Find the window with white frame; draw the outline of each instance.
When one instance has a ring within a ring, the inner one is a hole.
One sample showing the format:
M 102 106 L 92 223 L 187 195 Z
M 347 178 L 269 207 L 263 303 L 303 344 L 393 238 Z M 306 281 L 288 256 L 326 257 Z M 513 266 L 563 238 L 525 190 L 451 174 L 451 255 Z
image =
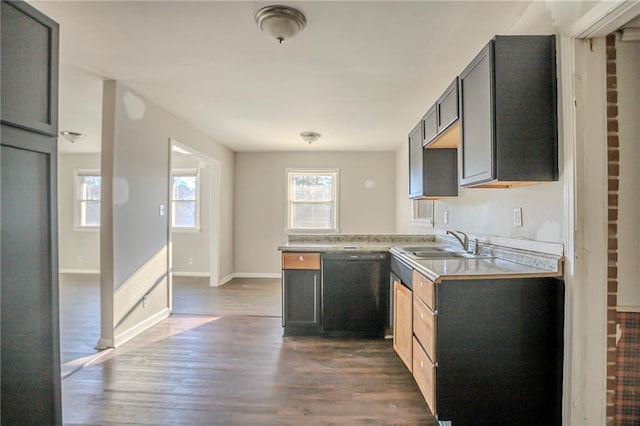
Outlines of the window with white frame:
M 100 171 L 96 170 L 75 170 L 75 225 L 77 229 L 85 229 L 98 228 L 100 224 L 101 196 L 101 180 Z
M 195 231 L 199 230 L 200 226 L 199 209 L 200 196 L 199 192 L 200 182 L 198 169 L 177 169 L 172 172 L 172 186 L 171 209 L 172 226 L 174 230 Z
M 338 169 L 287 169 L 287 232 L 338 232 L 337 216 L 338 206 L 338 179 L 339 173 Z

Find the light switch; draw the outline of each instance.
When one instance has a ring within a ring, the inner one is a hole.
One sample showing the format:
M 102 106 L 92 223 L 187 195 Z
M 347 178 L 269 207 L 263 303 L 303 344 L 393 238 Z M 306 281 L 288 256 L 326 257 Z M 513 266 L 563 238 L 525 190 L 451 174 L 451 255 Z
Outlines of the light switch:
M 522 208 L 515 208 L 514 211 L 514 219 L 513 219 L 515 228 L 516 227 L 521 227 L 523 226 L 522 213 Z
M 160 216 L 164 216 L 165 214 L 165 206 L 164 204 L 160 204 L 159 209 L 159 214 Z

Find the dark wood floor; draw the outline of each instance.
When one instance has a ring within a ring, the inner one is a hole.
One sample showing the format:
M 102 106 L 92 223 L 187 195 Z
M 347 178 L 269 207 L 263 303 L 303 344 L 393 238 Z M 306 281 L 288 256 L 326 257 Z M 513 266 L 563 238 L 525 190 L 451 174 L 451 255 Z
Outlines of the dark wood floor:
M 281 293 L 281 279 L 250 278 L 236 278 L 219 287 L 210 287 L 208 278 L 173 277 L 173 312 L 184 314 L 231 315 L 281 316 L 282 312 Z
M 174 278 L 174 315 L 121 347 L 106 353 L 91 365 L 79 369 L 87 355 L 95 355 L 94 347 L 99 335 L 99 285 L 97 276 L 61 279 L 61 343 L 63 360 L 80 359 L 66 363 L 72 373 L 63 380 L 63 423 L 70 425 L 287 425 L 377 424 L 437 425 L 409 373 L 393 351 L 390 340 L 348 340 L 282 337 L 280 280 L 235 280 L 218 288 L 211 288 L 205 279 Z
M 192 425 L 198 424 L 253 425 L 378 424 L 437 425 L 409 373 L 392 350 L 390 340 L 343 340 L 320 338 L 283 338 L 280 318 L 234 316 L 174 315 L 132 341 L 108 354 L 95 364 L 79 371 L 63 381 L 64 423 L 70 425 Z

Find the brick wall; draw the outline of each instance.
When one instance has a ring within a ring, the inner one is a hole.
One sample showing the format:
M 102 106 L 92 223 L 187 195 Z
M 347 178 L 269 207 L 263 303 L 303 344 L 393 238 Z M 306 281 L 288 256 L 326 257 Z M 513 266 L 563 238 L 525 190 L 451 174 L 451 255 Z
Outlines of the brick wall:
M 607 103 L 607 129 L 608 193 L 608 232 L 607 315 L 607 393 L 606 422 L 607 426 L 614 426 L 616 413 L 616 386 L 617 364 L 616 341 L 618 270 L 617 272 L 618 248 L 617 230 L 618 224 L 619 155 L 618 120 L 618 105 L 616 55 L 616 37 L 614 33 L 606 37 Z

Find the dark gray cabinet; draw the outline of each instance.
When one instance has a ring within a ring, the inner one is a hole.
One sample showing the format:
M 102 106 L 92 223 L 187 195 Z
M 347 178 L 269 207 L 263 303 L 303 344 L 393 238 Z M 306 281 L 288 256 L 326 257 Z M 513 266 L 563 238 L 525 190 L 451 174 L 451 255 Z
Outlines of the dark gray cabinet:
M 433 331 L 435 338 L 433 356 L 429 352 L 429 348 L 417 346 L 434 359 L 433 382 L 435 390 L 432 403 L 440 421 L 451 421 L 453 425 L 502 424 L 561 425 L 562 421 L 563 333 L 564 323 L 564 283 L 554 278 L 466 280 L 443 281 L 435 285 L 437 310 Z
M 457 149 L 451 148 L 425 149 L 422 143 L 422 126 L 420 123 L 409 133 L 409 198 L 413 199 L 424 198 L 435 198 L 451 196 L 456 196 L 458 192 L 457 167 Z
M 1 6 L 1 70 L 0 191 L 0 390 L 2 424 L 62 424 L 59 341 L 56 193 L 58 25 L 24 2 L 2 2 Z
M 496 36 L 474 59 L 460 75 L 460 90 L 462 125 L 461 138 L 461 186 L 507 187 L 520 186 L 542 181 L 554 181 L 558 179 L 557 117 L 555 45 L 555 36 Z
M 58 25 L 50 19 L 24 2 L 6 2 L 2 1 L 2 48 L 0 52 L 2 64 L 1 101 L 2 123 L 50 135 L 57 135 L 58 61 Z
M 320 303 L 320 271 L 310 270 L 285 270 L 283 273 L 283 324 L 285 331 L 289 328 L 294 327 L 319 327 L 321 310 Z
M 436 141 L 436 139 L 448 130 L 452 124 L 456 123 L 459 117 L 459 102 L 458 79 L 457 76 L 436 102 L 423 117 L 424 134 L 423 145 L 428 146 Z M 452 140 L 438 145 L 449 147 L 457 146 L 460 137 L 456 135 L 450 138 Z

